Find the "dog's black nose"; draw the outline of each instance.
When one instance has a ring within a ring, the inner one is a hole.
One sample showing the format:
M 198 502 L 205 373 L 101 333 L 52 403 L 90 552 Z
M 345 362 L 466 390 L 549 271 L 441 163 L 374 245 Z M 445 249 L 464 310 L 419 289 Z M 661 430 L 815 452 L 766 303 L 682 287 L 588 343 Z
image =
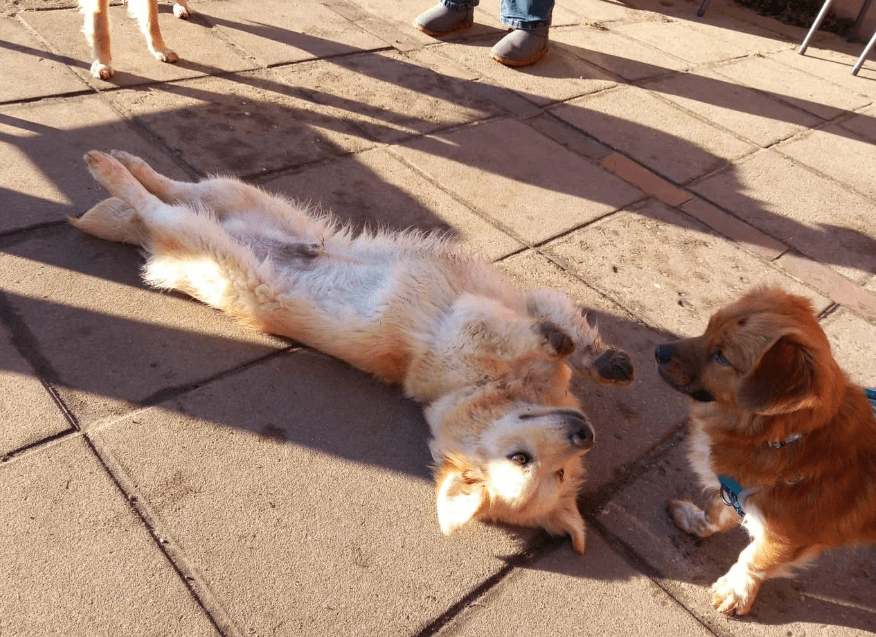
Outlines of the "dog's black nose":
M 568 439 L 572 446 L 582 449 L 587 450 L 593 445 L 595 436 L 592 428 L 582 414 L 573 411 L 568 417 L 567 422 L 569 429 Z
M 669 345 L 660 345 L 655 348 L 655 358 L 659 364 L 666 364 L 670 362 L 672 358 L 674 352 L 673 348 Z

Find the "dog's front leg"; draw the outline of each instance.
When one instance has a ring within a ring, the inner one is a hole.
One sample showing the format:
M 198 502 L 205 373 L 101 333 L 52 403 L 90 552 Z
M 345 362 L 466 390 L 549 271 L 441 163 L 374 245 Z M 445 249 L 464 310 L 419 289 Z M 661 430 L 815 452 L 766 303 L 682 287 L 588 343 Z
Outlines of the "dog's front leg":
M 724 576 L 719 579 L 711 588 L 713 608 L 727 615 L 734 616 L 747 614 L 750 610 L 762 583 L 767 579 L 785 574 L 791 569 L 795 562 L 808 558 L 821 551 L 816 547 L 802 547 L 789 545 L 771 536 L 764 528 L 750 545 L 743 550 L 737 561 Z
M 90 71 L 92 76 L 99 79 L 108 80 L 114 75 L 111 63 L 111 52 L 108 7 L 108 0 L 80 0 L 79 4 L 84 16 L 83 32 L 89 45 L 92 49 L 92 63 Z
M 531 290 L 527 296 L 527 312 L 533 317 L 549 321 L 565 332 L 574 344 L 574 350 L 566 359 L 567 364 L 574 370 L 600 384 L 609 385 L 628 385 L 635 377 L 634 369 L 630 356 L 625 352 L 603 342 L 598 333 L 598 329 L 595 319 L 560 291 L 551 289 Z

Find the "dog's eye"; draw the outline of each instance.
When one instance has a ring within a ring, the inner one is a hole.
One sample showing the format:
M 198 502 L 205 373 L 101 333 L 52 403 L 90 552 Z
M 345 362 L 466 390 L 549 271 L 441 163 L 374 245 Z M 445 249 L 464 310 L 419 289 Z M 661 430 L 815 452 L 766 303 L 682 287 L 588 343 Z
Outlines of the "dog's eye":
M 561 480 L 561 483 L 564 479 L 564 469 L 559 469 L 556 474 L 560 482 Z
M 508 459 L 517 464 L 521 466 L 525 466 L 531 462 L 531 457 L 527 453 L 523 452 L 516 452 L 509 455 Z
M 722 351 L 718 349 L 713 355 L 713 359 L 719 364 L 723 366 L 730 366 L 730 364 L 724 356 Z

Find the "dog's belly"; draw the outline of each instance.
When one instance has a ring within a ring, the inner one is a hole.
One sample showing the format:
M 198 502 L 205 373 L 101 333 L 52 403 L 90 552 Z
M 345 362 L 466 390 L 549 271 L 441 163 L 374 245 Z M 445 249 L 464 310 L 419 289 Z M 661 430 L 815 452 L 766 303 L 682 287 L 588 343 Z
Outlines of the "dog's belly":
M 305 260 L 284 262 L 281 267 L 283 285 L 293 297 L 307 300 L 326 317 L 335 317 L 351 327 L 380 320 L 393 303 L 393 282 L 396 276 L 396 268 L 390 263 L 359 262 L 335 258 L 324 252 L 320 256 Z

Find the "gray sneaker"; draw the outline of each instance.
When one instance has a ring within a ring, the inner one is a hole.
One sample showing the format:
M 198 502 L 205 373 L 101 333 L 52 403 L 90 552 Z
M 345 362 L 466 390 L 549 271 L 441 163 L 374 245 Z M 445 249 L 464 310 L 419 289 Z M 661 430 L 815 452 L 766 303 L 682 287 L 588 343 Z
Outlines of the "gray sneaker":
M 417 29 L 431 36 L 442 36 L 456 30 L 470 27 L 473 23 L 474 8 L 460 9 L 440 4 L 418 15 L 413 24 Z
M 549 27 L 541 27 L 534 29 L 517 29 L 513 30 L 500 40 L 491 50 L 490 54 L 493 59 L 505 65 L 521 67 L 533 64 L 544 56 L 548 50 L 548 35 Z

